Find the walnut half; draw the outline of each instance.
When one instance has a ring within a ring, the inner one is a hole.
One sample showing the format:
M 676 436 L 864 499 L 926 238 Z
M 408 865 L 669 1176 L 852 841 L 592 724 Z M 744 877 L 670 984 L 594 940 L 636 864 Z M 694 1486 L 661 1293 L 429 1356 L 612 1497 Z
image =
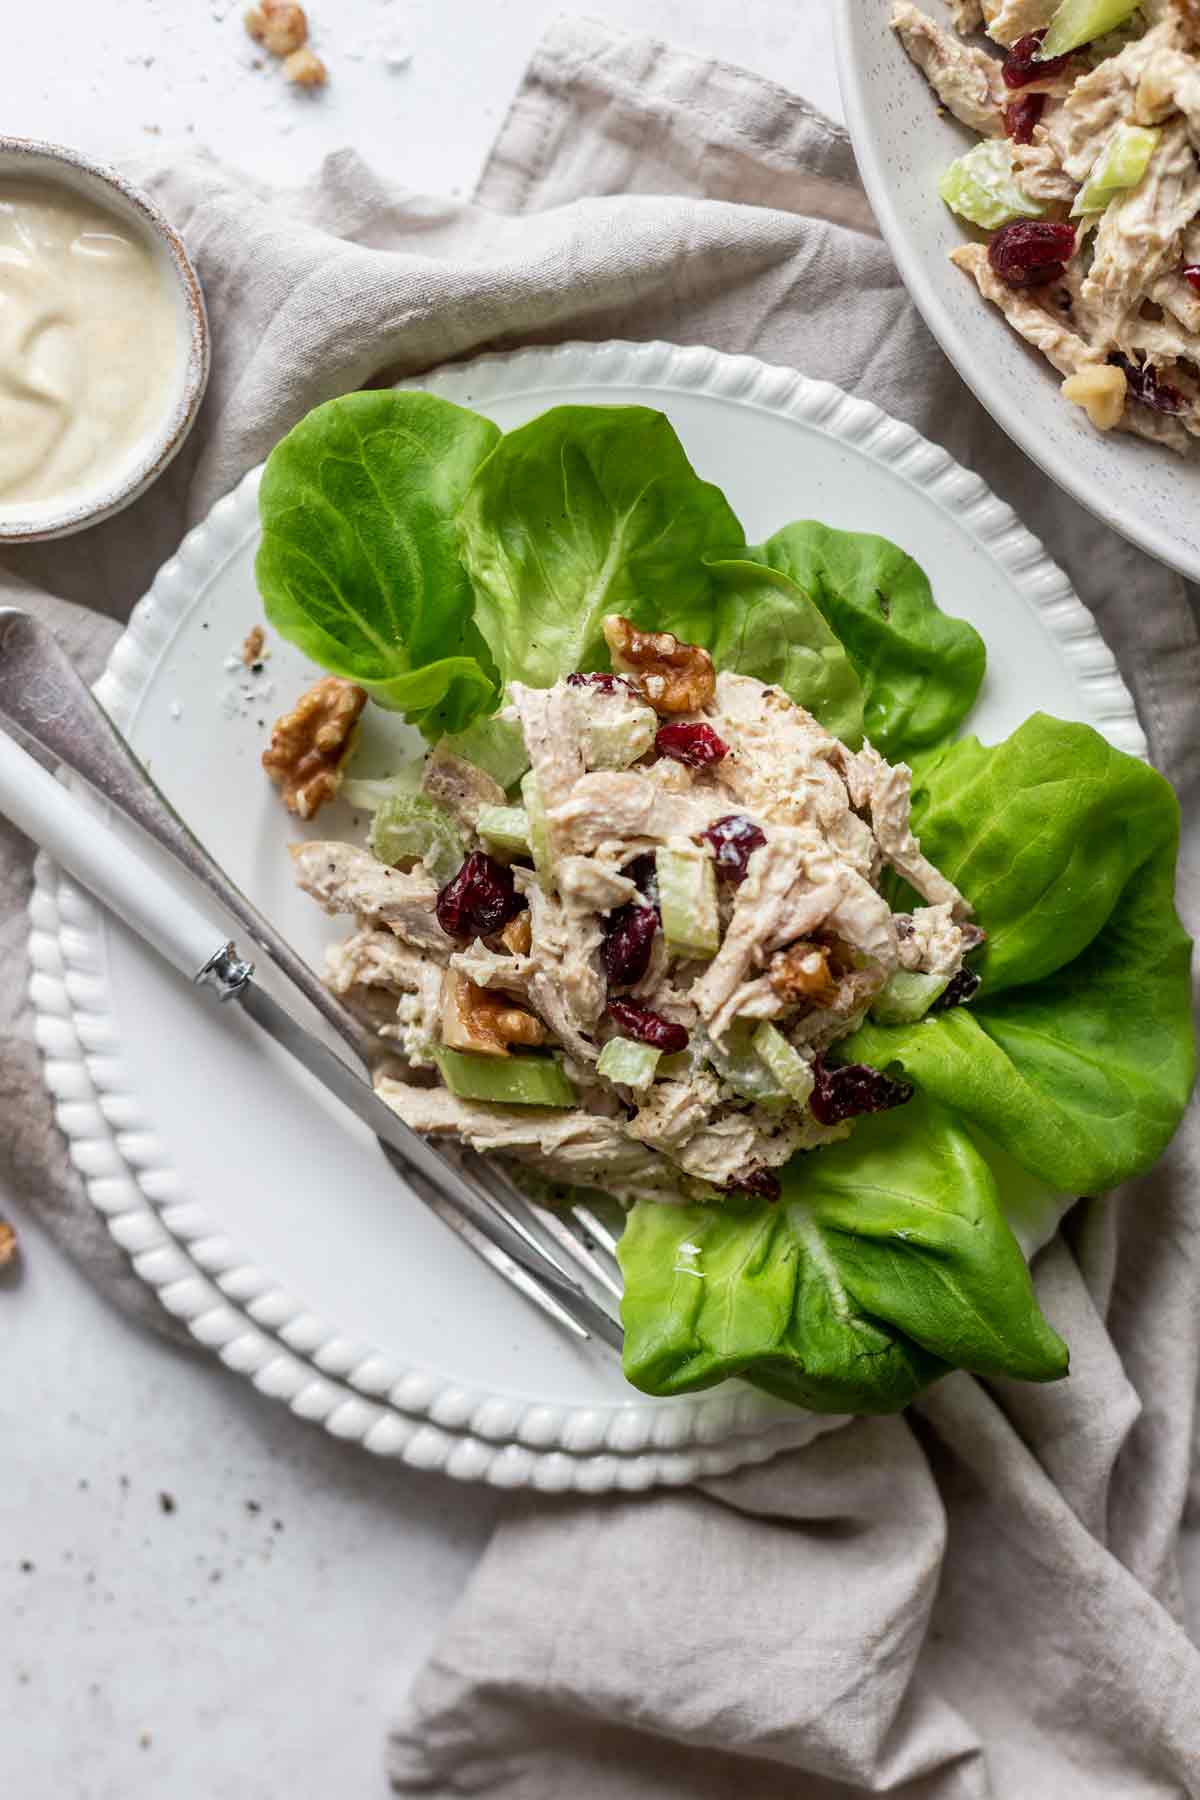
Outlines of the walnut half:
M 542 1022 L 502 992 L 482 988 L 458 971 L 448 970 L 443 978 L 439 1017 L 441 1041 L 447 1048 L 497 1056 L 508 1056 L 511 1043 L 535 1048 L 547 1040 Z
M 336 795 L 355 727 L 368 697 L 361 687 L 335 676 L 325 676 L 303 694 L 293 710 L 276 721 L 268 748 L 262 754 L 262 766 L 279 788 L 289 811 L 306 820 L 314 816 L 322 804 Z
M 715 691 L 715 671 L 711 657 L 702 647 L 684 642 L 668 632 L 643 633 L 620 615 L 607 615 L 602 625 L 615 672 L 635 677 L 647 701 L 659 713 L 674 714 L 698 711 L 711 701 Z

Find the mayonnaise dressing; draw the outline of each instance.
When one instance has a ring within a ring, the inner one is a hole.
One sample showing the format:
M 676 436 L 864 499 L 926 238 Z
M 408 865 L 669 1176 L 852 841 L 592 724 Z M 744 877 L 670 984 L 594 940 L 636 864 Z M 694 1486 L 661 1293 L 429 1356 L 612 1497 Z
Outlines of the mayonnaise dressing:
M 92 490 L 130 464 L 139 443 L 158 424 L 176 397 L 182 352 L 179 311 L 168 271 L 150 241 L 98 203 L 62 183 L 0 178 L 0 512 L 24 503 L 63 499 Z

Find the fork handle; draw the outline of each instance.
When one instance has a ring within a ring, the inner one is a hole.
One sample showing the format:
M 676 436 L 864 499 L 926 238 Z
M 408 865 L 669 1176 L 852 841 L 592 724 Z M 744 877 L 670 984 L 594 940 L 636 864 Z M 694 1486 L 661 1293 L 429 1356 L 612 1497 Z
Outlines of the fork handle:
M 46 851 L 84 887 L 156 949 L 184 975 L 195 979 L 226 943 L 227 935 L 152 865 L 117 839 L 98 812 L 49 773 L 7 735 L 0 731 L 0 811 Z
M 273 962 L 369 1068 L 383 1048 L 347 1009 L 223 871 L 167 801 L 42 621 L 17 608 L 0 607 L 0 719 L 24 745 L 31 745 L 70 768 L 159 844 L 171 857 L 197 879 L 243 929 L 253 944 Z

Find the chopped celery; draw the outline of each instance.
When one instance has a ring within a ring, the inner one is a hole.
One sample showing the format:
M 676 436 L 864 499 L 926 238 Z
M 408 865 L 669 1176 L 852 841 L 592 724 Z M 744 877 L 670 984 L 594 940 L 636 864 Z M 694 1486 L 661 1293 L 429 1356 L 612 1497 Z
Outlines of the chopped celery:
M 1142 180 L 1161 133 L 1158 129 L 1122 124 L 1117 127 L 1072 206 L 1071 217 L 1104 210 L 1117 192 L 1134 187 Z
M 654 742 L 657 728 L 657 717 L 652 709 L 631 702 L 627 707 L 612 708 L 608 706 L 582 718 L 581 725 L 585 761 L 589 769 L 621 770 L 627 768 L 650 749 Z
M 747 1022 L 739 1021 L 731 1025 L 722 1044 L 695 1032 L 701 1044 L 703 1055 L 726 1085 L 743 1098 L 762 1104 L 777 1104 L 787 1100 L 787 1092 L 757 1052 L 752 1030 Z
M 556 1057 L 524 1055 L 501 1058 L 441 1048 L 433 1052 L 446 1087 L 457 1097 L 492 1103 L 552 1107 L 567 1107 L 575 1105 L 579 1096 Z
M 535 775 L 530 770 L 521 780 L 520 789 L 527 819 L 529 844 L 539 881 L 543 887 L 549 889 L 554 887 L 553 858 L 545 809 Z
M 1053 15 L 1041 47 L 1040 60 L 1048 60 L 1087 44 L 1124 24 L 1138 8 L 1140 0 L 1064 0 Z
M 870 1007 L 870 1017 L 877 1023 L 888 1025 L 911 1023 L 921 1019 L 949 985 L 949 977 L 936 976 L 903 970 L 895 970 Z
M 754 1032 L 752 1046 L 775 1080 L 791 1099 L 801 1106 L 806 1105 L 813 1091 L 815 1080 L 810 1063 L 797 1051 L 770 1021 L 763 1021 Z
M 609 1040 L 604 1046 L 597 1061 L 597 1072 L 606 1079 L 639 1090 L 647 1089 L 654 1080 L 662 1052 L 649 1045 L 619 1036 Z
M 939 180 L 938 191 L 943 201 L 957 213 L 971 222 L 987 229 L 993 229 L 1019 218 L 1041 218 L 1046 208 L 1022 190 L 1015 177 L 1011 147 L 1006 140 L 989 139 L 980 143 L 949 166 Z
M 419 792 L 424 759 L 419 757 L 405 764 L 392 775 L 381 778 L 347 778 L 342 782 L 339 792 L 340 798 L 352 806 L 373 814 L 389 800 L 399 795 L 414 795 Z
M 480 810 L 476 823 L 477 835 L 491 844 L 513 854 L 528 854 L 530 850 L 530 829 L 528 815 L 522 807 L 483 806 Z
M 513 787 L 530 765 L 520 725 L 513 721 L 495 716 L 487 719 L 478 720 L 461 732 L 446 737 L 443 741 L 446 748 L 463 759 L 485 770 L 506 791 Z
M 431 875 L 443 885 L 457 873 L 467 855 L 465 843 L 450 815 L 432 800 L 421 794 L 393 793 L 374 814 L 368 840 L 372 854 L 390 866 L 409 859 L 421 859 Z
M 699 847 L 680 843 L 660 848 L 656 854 L 662 925 L 667 949 L 686 956 L 707 957 L 715 954 L 721 942 L 715 873 L 712 857 Z
M 696 1070 L 696 1060 L 692 1047 L 686 1050 L 680 1052 L 663 1055 L 657 1067 L 657 1075 L 663 1079 L 688 1081 Z

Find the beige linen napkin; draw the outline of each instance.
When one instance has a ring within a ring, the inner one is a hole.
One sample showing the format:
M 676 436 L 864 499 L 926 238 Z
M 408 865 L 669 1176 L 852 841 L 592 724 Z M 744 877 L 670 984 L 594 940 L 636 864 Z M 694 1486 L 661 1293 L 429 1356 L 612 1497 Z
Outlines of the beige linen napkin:
M 950 1377 L 904 1419 L 861 1421 L 775 1463 L 679 1495 L 518 1502 L 497 1535 L 392 1733 L 389 1768 L 397 1792 L 557 1800 L 776 1800 L 887 1792 L 914 1800 L 1142 1800 L 1200 1792 L 1200 1658 L 1183 1629 L 1176 1553 L 1197 1372 L 1199 1257 L 1194 1120 L 1158 1171 L 1119 1198 L 1078 1208 L 1036 1270 L 1043 1307 L 1073 1346 L 1071 1382 L 1044 1389 Z M 931 343 L 874 231 L 844 134 L 794 98 L 753 77 L 584 23 L 553 29 L 528 73 L 472 206 L 433 200 L 386 186 L 350 153 L 331 158 L 310 188 L 271 195 L 207 160 L 161 161 L 143 172 L 198 258 L 214 324 L 215 376 L 198 428 L 178 464 L 137 508 L 80 539 L 7 557 L 7 572 L 57 597 L 38 600 L 91 673 L 129 605 L 188 526 L 313 403 L 391 371 L 410 373 L 481 348 L 573 337 L 658 336 L 759 354 L 862 392 L 944 444 L 1008 498 L 1070 573 L 1122 663 L 1159 763 L 1177 783 L 1191 830 L 1183 906 L 1193 919 L 1200 753 L 1195 731 L 1200 645 L 1183 586 L 1062 498 L 994 429 Z M 142 1297 L 92 1223 L 48 1118 L 22 1007 L 21 916 L 29 858 L 12 836 L 0 842 L 0 1095 L 9 1175 L 104 1282 Z

